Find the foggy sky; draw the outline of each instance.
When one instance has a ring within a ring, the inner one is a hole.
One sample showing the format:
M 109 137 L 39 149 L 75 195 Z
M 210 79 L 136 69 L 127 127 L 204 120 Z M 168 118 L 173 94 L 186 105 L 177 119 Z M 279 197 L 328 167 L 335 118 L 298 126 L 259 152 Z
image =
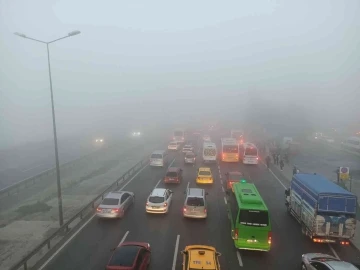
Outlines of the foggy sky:
M 60 37 L 73 30 L 81 30 L 81 34 L 50 45 L 54 95 L 59 137 L 81 132 L 100 133 L 104 129 L 117 127 L 140 128 L 162 122 L 180 121 L 184 125 L 190 117 L 194 121 L 217 117 L 243 117 L 252 109 L 262 111 L 266 118 L 266 110 L 291 110 L 290 104 L 296 104 L 310 123 L 335 125 L 359 119 L 360 79 L 359 51 L 360 39 L 360 2 L 356 0 L 338 1 L 312 0 L 298 1 L 283 0 L 255 1 L 145 1 L 139 2 L 110 0 L 104 1 L 0 0 L 0 148 L 29 141 L 52 138 L 52 128 L 46 46 L 14 35 L 13 32 L 21 32 L 31 37 L 47 41 Z M 272 107 L 257 105 L 257 97 Z

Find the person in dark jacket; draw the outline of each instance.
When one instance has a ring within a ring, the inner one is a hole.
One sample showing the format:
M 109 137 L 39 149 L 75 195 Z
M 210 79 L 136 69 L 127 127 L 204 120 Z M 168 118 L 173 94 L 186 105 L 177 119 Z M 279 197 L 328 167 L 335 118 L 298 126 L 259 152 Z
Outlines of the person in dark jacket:
M 293 167 L 293 175 L 297 174 L 297 170 L 298 171 L 295 165 Z
M 267 168 L 270 168 L 270 165 L 271 159 L 269 155 L 266 157 L 266 162 Z
M 281 159 L 279 164 L 280 166 L 280 170 L 283 171 L 284 163 L 283 159 Z

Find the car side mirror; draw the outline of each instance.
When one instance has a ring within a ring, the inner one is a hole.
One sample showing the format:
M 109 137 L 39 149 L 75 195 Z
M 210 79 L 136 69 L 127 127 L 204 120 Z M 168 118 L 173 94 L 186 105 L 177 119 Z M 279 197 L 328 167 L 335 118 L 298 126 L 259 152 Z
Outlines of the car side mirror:
M 183 256 L 184 255 L 188 254 L 187 251 L 182 251 L 180 252 Z
M 117 248 L 111 248 L 110 251 L 111 252 L 115 250 Z
M 223 255 L 219 252 L 216 252 L 217 257 L 218 256 L 219 256 Z
M 174 192 L 171 190 L 168 191 L 172 194 Z

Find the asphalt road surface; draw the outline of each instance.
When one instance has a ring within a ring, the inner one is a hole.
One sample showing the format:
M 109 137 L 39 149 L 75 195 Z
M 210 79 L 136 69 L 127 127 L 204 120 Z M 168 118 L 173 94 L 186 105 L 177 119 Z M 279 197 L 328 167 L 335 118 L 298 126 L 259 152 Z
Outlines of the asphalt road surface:
M 55 161 L 53 141 L 44 141 L 46 142 L 30 143 L 17 148 L 6 150 L 0 150 L 0 190 L 19 181 L 36 175 L 42 172 L 55 167 Z M 91 138 L 74 138 L 70 139 L 59 139 L 58 146 L 60 164 L 63 164 L 86 155 L 102 147 L 103 145 L 95 143 Z
M 308 141 L 301 145 L 301 152 L 297 156 L 292 159 L 292 163 L 296 164 L 302 170 L 306 172 L 315 173 L 321 174 L 333 180 L 336 180 L 336 174 L 335 172 L 338 166 L 349 167 L 354 179 L 360 180 L 360 157 L 352 154 L 345 151 L 335 149 L 328 145 L 320 142 L 313 141 Z
M 183 153 L 176 152 L 169 154 L 173 161 L 172 166 L 179 166 L 183 168 L 184 179 L 181 184 L 166 186 L 173 190 L 173 200 L 168 215 L 153 215 L 145 213 L 145 207 L 146 199 L 154 187 L 165 187 L 162 179 L 167 169 L 146 167 L 122 189 L 134 192 L 136 197 L 135 203 L 122 220 L 103 220 L 93 217 L 85 227 L 42 269 L 54 270 L 71 269 L 85 269 L 89 270 L 104 269 L 111 254 L 110 249 L 114 248 L 122 241 L 133 241 L 150 242 L 152 250 L 151 269 L 181 270 L 182 260 L 180 253 L 186 245 L 199 244 L 212 245 L 223 254 L 220 260 L 222 269 L 300 269 L 301 254 L 311 252 L 322 252 L 335 255 L 346 261 L 358 261 L 359 253 L 353 246 L 345 247 L 331 246 L 327 244 L 314 244 L 309 239 L 302 235 L 300 225 L 291 217 L 287 214 L 284 202 L 284 186 L 288 186 L 288 181 L 279 174 L 274 176 L 261 164 L 257 166 L 247 166 L 231 163 L 225 163 L 215 164 L 211 166 L 215 181 L 213 185 L 204 187 L 208 192 L 208 218 L 204 220 L 198 220 L 186 219 L 182 217 L 182 209 L 184 201 L 184 192 L 188 186 L 195 187 L 196 169 L 202 164 L 200 159 L 195 166 L 185 166 L 183 162 Z M 225 172 L 236 170 L 242 170 L 250 181 L 254 182 L 266 202 L 270 212 L 272 225 L 273 244 L 270 252 L 240 251 L 235 249 L 230 234 L 230 224 L 227 216 L 225 195 L 222 182 Z

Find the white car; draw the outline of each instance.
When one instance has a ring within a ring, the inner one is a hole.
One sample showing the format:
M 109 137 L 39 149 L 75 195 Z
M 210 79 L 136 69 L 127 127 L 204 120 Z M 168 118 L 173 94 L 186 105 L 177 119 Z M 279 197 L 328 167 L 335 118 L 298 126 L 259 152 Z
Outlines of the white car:
M 194 149 L 192 145 L 185 145 L 182 150 L 183 153 L 192 152 L 193 152 Z
M 169 190 L 170 189 L 159 188 L 155 188 L 151 193 L 148 198 L 146 204 L 146 213 L 164 214 L 168 213 L 169 209 L 172 199 L 173 191 Z
M 327 254 L 317 253 L 310 253 L 302 255 L 302 260 L 301 269 L 304 270 L 315 270 L 322 269 L 327 270 L 325 269 L 332 270 L 358 270 L 360 269 L 356 268 L 360 266 L 355 266 L 352 264 L 341 260 L 333 256 Z
M 177 150 L 175 151 L 179 150 L 180 146 L 180 143 L 175 141 L 173 141 L 169 143 L 168 146 L 168 150 Z
M 121 191 L 115 191 L 107 194 L 96 210 L 96 215 L 100 218 L 122 218 L 130 206 L 134 203 L 135 197 L 134 193 L 133 192 Z

